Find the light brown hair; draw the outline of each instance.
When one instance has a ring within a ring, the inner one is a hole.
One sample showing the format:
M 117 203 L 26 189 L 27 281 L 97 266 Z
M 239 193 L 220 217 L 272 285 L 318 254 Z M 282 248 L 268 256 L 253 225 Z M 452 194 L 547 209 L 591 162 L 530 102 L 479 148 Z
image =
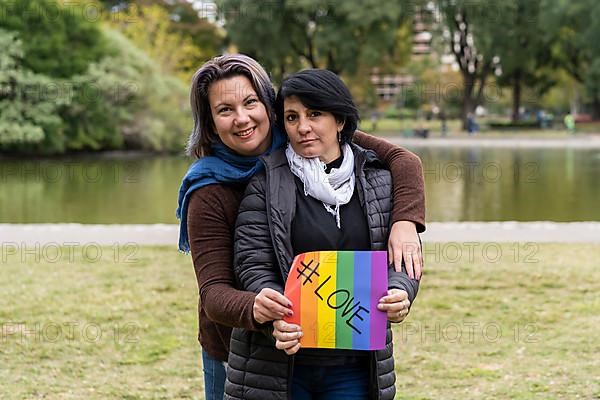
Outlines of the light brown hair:
M 230 54 L 218 56 L 206 62 L 202 67 L 197 70 L 192 79 L 190 99 L 194 125 L 193 130 L 189 137 L 186 149 L 187 155 L 198 158 L 211 154 L 211 144 L 217 140 L 218 135 L 215 131 L 209 99 L 209 88 L 212 83 L 236 76 L 245 76 L 252 84 L 260 101 L 264 104 L 272 124 L 275 116 L 274 108 L 275 93 L 268 74 L 260 64 L 251 57 L 241 54 Z

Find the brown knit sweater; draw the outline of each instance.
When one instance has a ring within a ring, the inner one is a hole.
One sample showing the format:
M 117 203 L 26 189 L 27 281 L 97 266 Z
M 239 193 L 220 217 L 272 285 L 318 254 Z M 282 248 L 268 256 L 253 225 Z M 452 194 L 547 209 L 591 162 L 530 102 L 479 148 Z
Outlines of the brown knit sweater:
M 250 330 L 258 330 L 260 326 L 253 318 L 254 293 L 237 290 L 234 273 L 232 268 L 234 228 L 238 210 L 246 185 L 234 184 L 215 184 L 203 187 L 192 194 L 188 208 L 188 231 L 194 267 L 199 289 L 199 331 L 198 338 L 203 348 L 213 358 L 226 361 L 228 356 L 230 336 L 232 327 L 240 327 Z M 374 150 L 382 162 L 388 166 L 392 174 L 394 189 L 394 206 L 392 214 L 392 222 L 406 220 L 415 222 L 418 232 L 425 231 L 425 206 L 422 168 L 420 159 L 409 151 L 392 145 L 386 141 L 357 131 L 353 141 L 362 147 Z

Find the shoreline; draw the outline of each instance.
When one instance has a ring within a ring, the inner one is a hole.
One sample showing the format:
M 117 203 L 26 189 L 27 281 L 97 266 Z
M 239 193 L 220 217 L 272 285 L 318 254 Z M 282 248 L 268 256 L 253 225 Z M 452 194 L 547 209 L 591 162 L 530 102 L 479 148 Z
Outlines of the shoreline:
M 487 137 L 481 134 L 470 137 L 451 137 L 409 138 L 398 135 L 381 134 L 377 136 L 394 144 L 409 147 L 458 148 L 466 147 L 477 148 L 539 148 L 556 149 L 560 148 L 581 149 L 600 149 L 600 134 L 579 135 L 575 137 L 557 138 L 542 138 L 531 136 Z M 186 157 L 183 151 L 174 152 L 139 150 L 102 150 L 98 151 L 70 152 L 62 154 L 47 155 L 39 154 L 0 154 L 0 161 L 11 160 L 69 159 L 89 158 L 96 159 L 116 159 L 139 158 L 168 157 L 177 156 Z
M 183 151 L 177 152 L 142 150 L 100 150 L 98 151 L 92 151 L 70 152 L 59 154 L 20 154 L 16 153 L 0 154 L 0 161 L 23 161 L 36 160 L 87 159 L 136 159 L 179 156 L 186 157 Z
M 137 245 L 172 245 L 175 251 L 178 241 L 178 225 L 172 224 L 106 225 L 69 224 L 0 224 L 1 247 L 5 250 L 8 246 L 15 245 L 40 246 L 50 244 L 64 245 L 88 243 L 105 245 L 133 243 Z M 526 222 L 506 221 L 504 222 L 431 222 L 427 224 L 427 231 L 420 235 L 424 242 L 462 242 L 467 243 L 491 242 L 498 243 L 521 242 L 556 243 L 581 243 L 600 244 L 600 221 L 576 222 L 556 222 L 546 221 Z
M 481 136 L 462 138 L 407 138 L 395 136 L 380 136 L 394 144 L 410 147 L 446 147 L 450 148 L 457 147 L 486 148 L 542 148 L 557 149 L 561 148 L 578 149 L 600 149 L 600 136 L 596 135 L 591 135 L 583 137 L 546 139 L 530 137 L 488 138 Z

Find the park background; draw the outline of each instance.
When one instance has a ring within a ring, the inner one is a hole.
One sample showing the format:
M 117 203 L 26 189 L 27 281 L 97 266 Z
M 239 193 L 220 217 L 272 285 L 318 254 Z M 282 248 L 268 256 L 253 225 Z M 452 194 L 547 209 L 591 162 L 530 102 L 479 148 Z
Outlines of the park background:
M 253 56 L 267 68 L 276 86 L 284 76 L 303 68 L 328 68 L 339 74 L 350 87 L 362 114 L 361 128 L 412 150 L 422 158 L 426 185 L 428 231 L 424 235 L 425 277 L 410 317 L 395 328 L 398 399 L 481 398 L 600 399 L 599 369 L 600 287 L 600 35 L 600 3 L 591 0 L 421 1 L 356 0 L 336 1 L 183 1 L 0 0 L 0 374 L 0 397 L 10 399 L 51 398 L 203 399 L 200 350 L 197 340 L 197 288 L 190 257 L 177 252 L 176 200 L 179 183 L 191 161 L 182 154 L 192 123 L 189 104 L 190 77 L 203 62 L 219 53 L 239 51 Z

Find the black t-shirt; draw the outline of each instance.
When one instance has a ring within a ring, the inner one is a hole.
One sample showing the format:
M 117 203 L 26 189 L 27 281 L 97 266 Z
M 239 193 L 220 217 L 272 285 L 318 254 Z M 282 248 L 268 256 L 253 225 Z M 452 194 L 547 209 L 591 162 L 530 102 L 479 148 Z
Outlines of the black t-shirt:
M 369 232 L 365 214 L 361 206 L 356 186 L 349 203 L 340 206 L 340 221 L 341 229 L 337 228 L 335 215 L 328 212 L 321 201 L 309 196 L 304 196 L 304 186 L 300 178 L 294 177 L 297 188 L 296 205 L 296 213 L 292 224 L 291 237 L 293 249 L 295 255 L 306 252 L 324 250 L 371 250 Z M 343 156 L 328 164 L 326 172 L 341 165 Z
M 359 199 L 356 185 L 350 202 L 340 207 L 340 221 L 341 229 L 336 226 L 336 216 L 328 212 L 321 201 L 309 196 L 304 196 L 304 186 L 302 181 L 294 176 L 297 188 L 296 203 L 296 212 L 291 229 L 291 238 L 294 255 L 313 251 L 336 250 L 371 250 L 369 231 L 367 220 Z M 337 366 L 341 365 L 352 366 L 363 366 L 367 361 L 368 351 L 337 349 L 312 349 L 307 348 L 299 350 L 295 357 L 295 364 L 303 365 Z M 339 168 L 343 160 L 343 155 L 327 165 L 326 172 L 330 172 L 332 168 Z

